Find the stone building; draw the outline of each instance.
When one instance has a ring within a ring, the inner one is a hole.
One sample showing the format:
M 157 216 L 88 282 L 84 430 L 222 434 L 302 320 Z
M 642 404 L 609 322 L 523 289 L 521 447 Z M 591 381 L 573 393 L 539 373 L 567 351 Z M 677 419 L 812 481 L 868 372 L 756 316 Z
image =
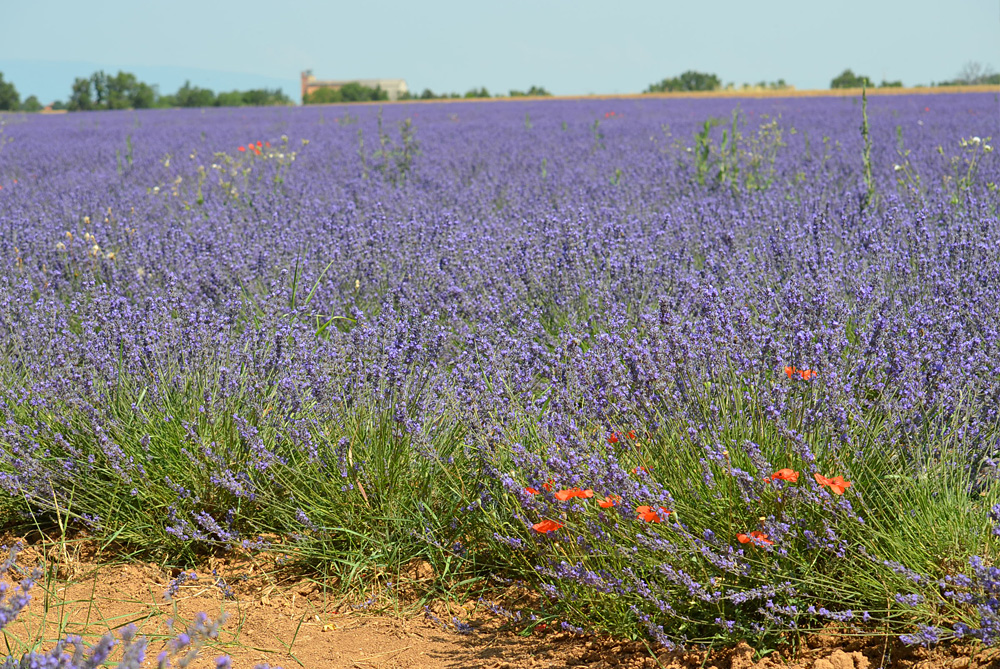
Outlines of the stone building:
M 330 88 L 336 90 L 349 83 L 356 83 L 373 89 L 377 87 L 386 92 L 389 100 L 396 100 L 409 90 L 404 79 L 362 79 L 340 80 L 317 80 L 310 69 L 301 73 L 301 92 L 303 100 L 307 94 L 323 88 Z

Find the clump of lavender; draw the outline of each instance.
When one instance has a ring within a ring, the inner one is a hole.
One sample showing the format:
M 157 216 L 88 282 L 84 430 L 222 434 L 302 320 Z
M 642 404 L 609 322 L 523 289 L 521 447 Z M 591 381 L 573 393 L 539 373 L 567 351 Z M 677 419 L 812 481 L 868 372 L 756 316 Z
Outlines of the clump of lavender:
M 986 563 L 980 556 L 974 556 L 969 559 L 969 573 L 948 575 L 941 579 L 937 584 L 944 599 L 948 600 L 960 606 L 974 608 L 978 620 L 975 624 L 955 623 L 950 631 L 932 626 L 923 625 L 918 633 L 901 636 L 904 642 L 913 645 L 931 645 L 943 639 L 956 638 L 974 638 L 989 646 L 996 645 L 1000 640 L 1000 568 Z

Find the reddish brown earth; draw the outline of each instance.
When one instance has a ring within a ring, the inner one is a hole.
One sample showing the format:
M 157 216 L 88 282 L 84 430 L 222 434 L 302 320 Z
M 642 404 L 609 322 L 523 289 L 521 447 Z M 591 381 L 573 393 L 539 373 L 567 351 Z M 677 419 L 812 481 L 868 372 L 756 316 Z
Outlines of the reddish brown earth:
M 475 630 L 465 635 L 436 623 L 420 607 L 398 608 L 378 604 L 383 600 L 398 601 L 383 594 L 366 608 L 356 599 L 347 600 L 328 591 L 317 582 L 283 573 L 263 557 L 247 555 L 208 562 L 196 581 L 182 585 L 170 603 L 163 594 L 178 572 L 150 564 L 111 562 L 96 555 L 92 543 L 29 545 L 19 558 L 19 565 L 46 564 L 46 575 L 35 588 L 29 609 L 3 631 L 6 644 L 3 654 L 22 655 L 28 640 L 40 640 L 42 649 L 64 634 L 79 634 L 92 641 L 105 632 L 133 622 L 150 641 L 148 666 L 155 667 L 155 657 L 170 634 L 166 620 L 190 621 L 199 610 L 214 618 L 224 611 L 230 615 L 218 638 L 191 667 L 215 667 L 214 658 L 228 653 L 237 669 L 250 668 L 262 662 L 289 668 L 479 668 L 499 669 L 556 667 L 702 669 L 958 669 L 1000 668 L 1000 651 L 969 647 L 907 649 L 894 640 L 816 635 L 795 653 L 778 650 L 760 659 L 748 644 L 714 652 L 652 653 L 642 643 L 550 631 L 521 636 L 503 626 L 504 621 L 476 602 L 437 602 L 429 608 L 437 619 L 451 622 L 453 615 Z M 429 565 L 413 565 L 401 580 L 410 590 L 434 577 Z M 213 568 L 231 586 L 235 599 L 227 600 L 211 574 Z

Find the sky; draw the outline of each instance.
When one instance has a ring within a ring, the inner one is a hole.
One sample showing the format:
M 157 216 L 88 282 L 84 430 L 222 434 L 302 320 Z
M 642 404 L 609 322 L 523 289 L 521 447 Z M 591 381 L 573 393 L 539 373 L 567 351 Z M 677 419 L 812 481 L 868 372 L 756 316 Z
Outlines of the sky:
M 474 0 L 355 0 L 351 2 L 307 0 L 173 0 L 169 3 L 128 0 L 48 0 L 44 2 L 0 0 L 0 71 L 24 98 L 34 94 L 44 103 L 68 98 L 73 79 L 99 70 L 131 72 L 168 94 L 185 82 L 218 90 L 279 87 L 298 102 L 300 71 L 311 68 L 320 79 L 404 78 L 412 91 L 461 92 L 484 86 L 493 94 L 540 84 L 555 95 L 639 93 L 650 84 L 689 70 L 711 73 L 736 84 L 782 79 L 799 89 L 828 88 L 831 79 L 847 68 L 876 80 L 889 79 L 915 85 L 951 79 L 971 60 L 1000 70 L 1000 0 L 834 0 L 826 3 L 797 0 L 684 0 L 501 0 L 493 3 Z

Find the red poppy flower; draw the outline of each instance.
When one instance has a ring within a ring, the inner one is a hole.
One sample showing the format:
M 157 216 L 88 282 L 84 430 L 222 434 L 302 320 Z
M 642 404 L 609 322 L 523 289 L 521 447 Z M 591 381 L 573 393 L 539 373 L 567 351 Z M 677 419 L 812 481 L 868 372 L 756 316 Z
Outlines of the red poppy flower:
M 268 142 L 264 142 L 265 147 L 270 148 L 270 143 Z
M 611 435 L 607 438 L 607 442 L 610 444 L 614 444 L 619 442 L 619 438 L 617 433 L 611 433 Z
M 818 373 L 813 370 L 804 369 L 806 370 L 799 369 L 793 366 L 785 366 L 784 371 L 789 379 L 795 377 L 808 381 L 816 377 Z
M 610 508 L 617 505 L 621 503 L 622 499 L 619 495 L 608 495 L 605 499 L 599 502 L 599 506 L 602 508 Z
M 820 486 L 828 486 L 833 493 L 837 495 L 842 495 L 848 487 L 852 486 L 852 483 L 844 480 L 842 476 L 839 476 L 829 479 L 823 476 L 818 473 L 814 473 L 814 478 Z
M 552 489 L 554 482 L 550 478 L 550 480 L 542 485 L 542 488 L 547 491 L 549 491 Z
M 637 438 L 635 432 L 630 430 L 627 434 L 627 437 L 632 440 L 634 440 Z
M 668 516 L 671 512 L 664 507 L 660 507 L 656 510 L 649 506 L 638 506 L 636 510 L 638 518 L 646 522 L 653 523 L 659 523 Z
M 553 532 L 563 527 L 563 525 L 555 521 L 548 519 L 542 521 L 533 525 L 532 528 L 539 533 L 548 533 Z
M 239 146 L 238 149 L 238 151 L 243 152 L 246 150 L 244 146 Z
M 648 474 L 650 470 L 646 467 L 644 466 L 641 466 L 633 468 L 632 473 L 637 475 L 640 473 L 646 473 Z
M 261 148 L 262 147 L 262 143 L 261 141 L 257 141 L 256 144 L 257 148 Z
M 773 541 L 769 540 L 767 535 L 759 531 L 752 531 L 748 534 L 737 534 L 737 540 L 743 544 L 752 542 L 756 545 L 774 545 Z
M 770 478 L 772 480 L 781 479 L 793 483 L 797 482 L 800 474 L 796 471 L 789 468 L 783 468 L 772 474 Z
M 560 501 L 566 501 L 573 498 L 578 498 L 587 499 L 593 497 L 594 493 L 591 489 L 582 490 L 579 488 L 573 488 L 555 492 L 554 497 Z
M 528 493 L 532 495 L 537 495 L 541 493 L 538 489 L 531 487 L 525 487 L 524 490 Z

